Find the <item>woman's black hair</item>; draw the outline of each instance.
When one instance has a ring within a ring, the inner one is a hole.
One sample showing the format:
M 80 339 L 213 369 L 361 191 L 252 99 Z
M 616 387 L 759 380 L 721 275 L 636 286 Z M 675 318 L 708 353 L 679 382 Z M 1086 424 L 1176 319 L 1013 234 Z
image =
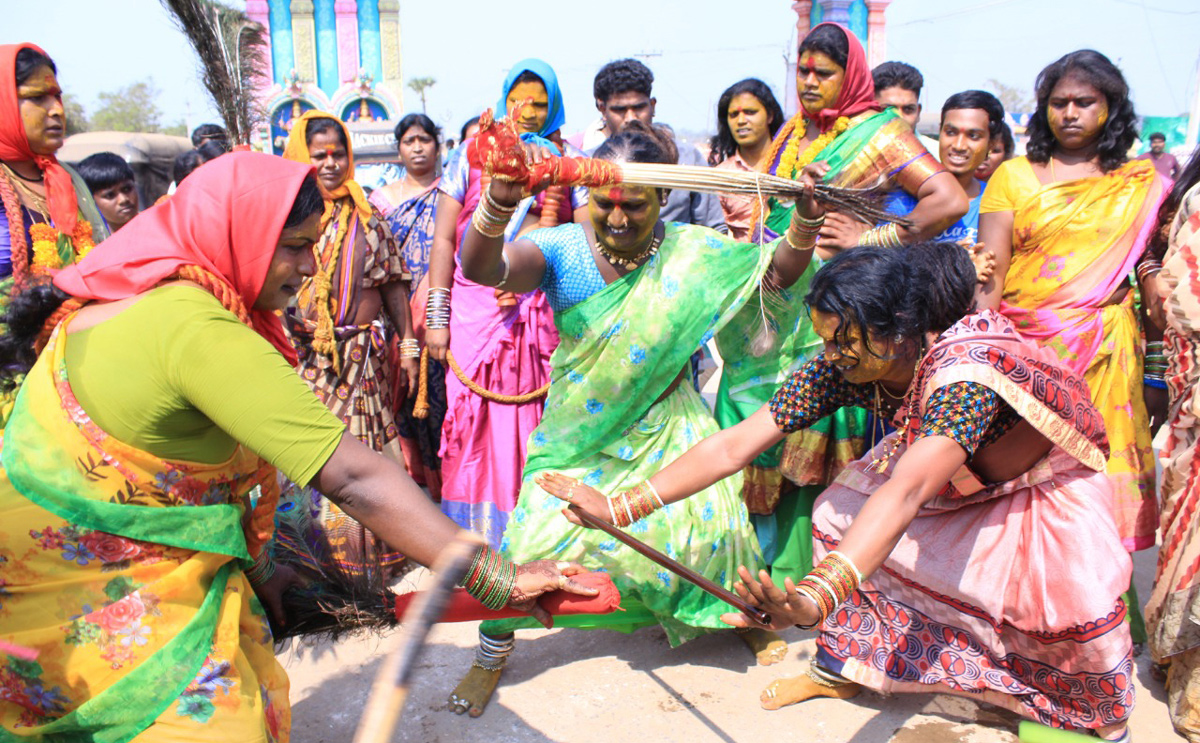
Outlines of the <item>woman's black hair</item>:
M 50 317 L 71 296 L 53 285 L 49 279 L 44 279 L 18 292 L 12 297 L 0 320 L 8 331 L 0 335 L 0 392 L 14 389 L 20 376 L 28 372 L 36 361 L 38 355 L 34 348 L 36 341 Z M 314 174 L 310 173 L 302 182 L 283 225 L 283 229 L 294 227 L 324 210 L 324 202 Z
M 535 82 L 545 87 L 545 82 L 543 78 L 530 70 L 523 70 L 515 79 L 506 92 L 506 95 L 511 92 L 513 88 L 522 83 L 526 83 Z
M 189 175 L 196 169 L 205 162 L 198 151 L 194 149 L 183 152 L 175 158 L 172 169 L 173 179 L 177 187 Z
M 617 160 L 633 163 L 676 164 L 678 160 L 678 150 L 673 138 L 665 131 L 657 127 L 649 127 L 639 120 L 631 120 L 625 124 L 619 132 L 602 143 L 593 156 L 599 159 L 612 161 Z
M 201 158 L 202 163 L 206 163 L 230 152 L 230 150 L 223 142 L 215 140 L 206 140 L 199 145 L 195 150 Z
M 835 25 L 821 25 L 809 32 L 799 46 L 798 56 L 807 51 L 823 53 L 844 69 L 847 63 L 849 52 L 849 41 L 844 31 Z
M 989 140 L 995 141 L 1003 136 L 1001 128 L 1005 126 L 1003 105 L 996 96 L 988 92 L 980 90 L 968 90 L 951 95 L 945 102 L 941 110 L 941 118 L 943 123 L 947 112 L 952 110 L 975 109 L 984 111 L 988 117 Z
M 412 113 L 402 118 L 394 130 L 394 137 L 398 146 L 405 133 L 414 126 L 418 126 L 433 138 L 436 152 L 441 146 L 441 129 L 426 115 L 422 113 Z
M 927 332 L 940 334 L 972 310 L 975 300 L 976 270 L 966 250 L 952 242 L 924 242 L 901 248 L 859 247 L 839 253 L 815 274 L 805 301 L 811 309 L 836 316 L 840 321 L 834 338 L 839 345 L 850 346 L 849 332 L 856 327 L 879 338 L 922 339 Z
M 1156 227 L 1150 238 L 1148 249 L 1154 256 L 1161 260 L 1168 246 L 1170 228 L 1187 192 L 1200 180 L 1200 148 L 1196 148 L 1181 171 L 1171 190 L 1164 199 L 1157 213 Z
M 728 123 L 728 110 L 733 98 L 744 93 L 754 96 L 762 105 L 767 112 L 769 136 L 772 140 L 785 120 L 782 108 L 768 86 L 761 80 L 754 78 L 747 78 L 732 85 L 723 92 L 717 104 L 717 134 L 710 139 L 709 166 L 715 166 L 734 154 L 738 148 Z
M 311 145 L 312 139 L 319 134 L 329 131 L 336 131 L 339 142 L 349 151 L 350 145 L 344 128 L 337 120 L 330 117 L 316 117 L 308 120 L 306 131 L 306 145 Z
M 285 229 L 297 226 L 314 214 L 324 210 L 324 202 L 314 174 L 310 173 L 302 182 L 291 208 L 282 227 Z
M 462 126 L 460 132 L 460 137 L 459 141 L 460 143 L 468 139 L 467 132 L 470 127 L 478 124 L 480 120 L 480 116 L 474 116 L 467 120 Z
M 23 85 L 39 67 L 48 66 L 57 76 L 57 67 L 51 58 L 33 49 L 26 47 L 18 51 L 15 60 L 15 81 L 17 86 Z
M 1007 122 L 1002 122 L 999 134 L 1003 142 L 1004 156 L 1005 160 L 1011 159 L 1015 153 L 1015 141 L 1012 131 Z
M 1121 71 L 1104 55 L 1096 51 L 1086 49 L 1069 53 L 1048 66 L 1039 73 L 1036 84 L 1037 107 L 1027 127 L 1028 141 L 1025 153 L 1031 162 L 1047 163 L 1058 145 L 1048 122 L 1048 103 L 1051 93 L 1060 80 L 1072 75 L 1093 86 L 1105 95 L 1108 106 L 1108 117 L 1097 144 L 1100 170 L 1107 173 L 1126 163 L 1128 151 L 1137 137 L 1137 119 L 1129 93 L 1129 88 Z

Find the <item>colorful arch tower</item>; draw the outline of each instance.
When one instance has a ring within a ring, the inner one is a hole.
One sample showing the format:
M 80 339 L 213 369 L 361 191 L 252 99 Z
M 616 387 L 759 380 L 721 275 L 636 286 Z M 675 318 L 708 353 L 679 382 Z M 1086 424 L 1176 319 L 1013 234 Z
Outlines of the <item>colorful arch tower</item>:
M 262 149 L 281 153 L 293 120 L 311 108 L 331 112 L 350 124 L 364 124 L 398 119 L 403 113 L 403 84 L 400 45 L 399 0 L 246 0 L 246 15 L 268 30 L 268 41 L 266 86 L 260 91 L 270 122 L 260 133 Z

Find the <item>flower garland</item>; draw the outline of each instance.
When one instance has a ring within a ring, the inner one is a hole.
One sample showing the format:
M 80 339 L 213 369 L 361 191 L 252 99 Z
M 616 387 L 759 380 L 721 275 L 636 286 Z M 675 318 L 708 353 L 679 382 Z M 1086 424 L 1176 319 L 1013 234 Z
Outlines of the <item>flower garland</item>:
M 48 223 L 34 223 L 29 230 L 33 245 L 33 273 L 41 275 L 48 274 L 50 270 L 63 268 L 62 247 L 69 247 L 74 256 L 75 261 L 82 260 L 95 246 L 92 236 L 92 229 L 88 221 L 80 219 L 69 238 Z
M 838 136 L 848 129 L 851 118 L 843 116 L 838 118 L 832 127 L 812 141 L 803 154 L 798 156 L 799 146 L 806 132 L 807 126 L 803 128 L 796 125 L 782 155 L 775 175 L 794 180 L 797 170 L 801 170 L 813 161 L 816 156 Z

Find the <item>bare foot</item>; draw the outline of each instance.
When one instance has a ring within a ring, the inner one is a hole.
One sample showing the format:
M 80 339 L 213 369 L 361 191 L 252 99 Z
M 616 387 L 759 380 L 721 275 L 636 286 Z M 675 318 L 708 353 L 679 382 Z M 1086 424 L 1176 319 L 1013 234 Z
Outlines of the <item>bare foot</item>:
M 737 630 L 736 633 L 755 655 L 759 665 L 768 666 L 786 659 L 787 649 L 787 643 L 779 635 L 774 632 L 757 628 L 750 628 L 745 630 Z
M 449 697 L 450 707 L 454 713 L 459 714 L 468 713 L 471 718 L 479 717 L 483 712 L 491 698 L 498 684 L 503 669 L 489 670 L 473 665 L 466 675 Z
M 794 677 L 777 680 L 764 689 L 760 697 L 760 704 L 764 709 L 772 710 L 818 697 L 847 699 L 857 696 L 862 687 L 858 684 L 851 682 L 842 685 L 831 687 L 819 684 L 806 674 Z

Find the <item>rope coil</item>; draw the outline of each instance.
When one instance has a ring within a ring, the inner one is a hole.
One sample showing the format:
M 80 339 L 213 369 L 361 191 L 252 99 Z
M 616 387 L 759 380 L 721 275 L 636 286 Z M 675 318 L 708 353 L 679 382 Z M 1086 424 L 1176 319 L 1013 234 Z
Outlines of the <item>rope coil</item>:
M 468 377 L 458 364 L 451 351 L 447 348 L 446 359 L 450 368 L 462 384 L 476 394 L 490 402 L 513 405 L 525 404 L 547 395 L 550 386 L 549 382 L 534 391 L 520 394 L 506 394 L 494 392 L 486 389 Z M 428 394 L 428 373 L 429 351 L 426 347 L 421 354 L 417 396 L 414 405 L 413 416 L 418 419 L 426 419 L 429 413 Z

